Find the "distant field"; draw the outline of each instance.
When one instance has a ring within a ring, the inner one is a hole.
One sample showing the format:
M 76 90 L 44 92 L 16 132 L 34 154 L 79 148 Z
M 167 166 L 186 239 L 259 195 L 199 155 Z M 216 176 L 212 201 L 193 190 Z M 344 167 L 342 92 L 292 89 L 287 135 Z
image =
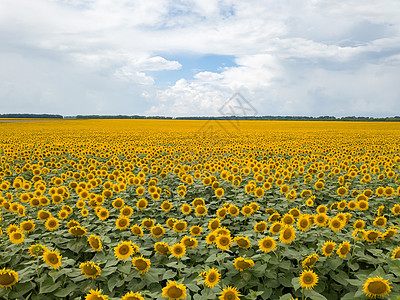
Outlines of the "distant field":
M 150 300 L 173 299 L 201 300 L 316 299 L 363 299 L 389 295 L 395 297 L 400 296 L 400 239 L 399 230 L 400 202 L 400 123 L 366 122 L 230 121 L 142 120 L 60 120 L 50 123 L 50 119 L 3 119 L 0 133 L 0 299 L 26 299 L 35 300 L 68 299 Z
M 9 123 L 24 122 L 28 122 L 45 121 L 60 121 L 64 119 L 14 119 L 0 118 L 0 123 Z

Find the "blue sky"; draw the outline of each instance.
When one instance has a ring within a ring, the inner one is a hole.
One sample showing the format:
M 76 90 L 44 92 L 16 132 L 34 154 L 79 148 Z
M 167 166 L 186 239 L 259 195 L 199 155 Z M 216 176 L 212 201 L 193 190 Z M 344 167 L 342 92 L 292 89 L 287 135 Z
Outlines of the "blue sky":
M 220 116 L 219 110 L 234 93 L 240 92 L 256 110 L 258 115 L 280 115 L 389 116 L 400 115 L 400 18 L 400 2 L 396 0 L 349 0 L 345 1 L 303 0 L 262 1 L 204 0 L 171 1 L 165 0 L 119 0 L 35 0 L 1 0 L 0 8 L 0 113 L 54 113 L 66 115 L 89 114 L 127 114 L 176 116 Z

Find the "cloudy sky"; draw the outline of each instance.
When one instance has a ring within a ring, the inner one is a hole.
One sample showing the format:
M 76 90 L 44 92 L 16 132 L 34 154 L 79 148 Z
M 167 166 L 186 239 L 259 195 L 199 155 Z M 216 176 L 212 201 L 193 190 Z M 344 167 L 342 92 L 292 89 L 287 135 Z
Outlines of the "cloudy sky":
M 194 116 L 221 115 L 221 108 L 235 92 L 239 92 L 254 108 L 257 115 L 278 115 L 389 116 L 400 115 L 400 0 L 248 0 L 244 1 L 222 0 L 165 0 L 0 0 L 0 113 L 56 113 L 65 115 L 88 114 L 108 114 L 182 116 Z

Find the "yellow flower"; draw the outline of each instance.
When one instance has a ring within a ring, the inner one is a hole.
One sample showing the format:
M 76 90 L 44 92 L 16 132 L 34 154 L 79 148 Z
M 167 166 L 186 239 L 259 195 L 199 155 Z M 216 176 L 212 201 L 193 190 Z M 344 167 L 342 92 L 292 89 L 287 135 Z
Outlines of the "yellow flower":
M 172 203 L 166 200 L 164 201 L 163 201 L 161 205 L 161 209 L 165 212 L 166 212 L 170 211 L 172 207 Z
M 313 254 L 311 255 L 310 255 L 305 259 L 302 261 L 302 265 L 304 269 L 311 268 L 313 268 L 315 264 L 318 260 L 319 259 L 319 255 L 317 254 Z
M 377 242 L 380 236 L 381 238 L 381 233 L 379 231 L 375 230 L 370 230 L 365 232 L 364 237 L 365 240 L 371 243 Z
M 331 256 L 335 249 L 336 245 L 337 244 L 332 241 L 326 241 L 322 248 L 323 255 L 327 257 Z
M 208 224 L 208 229 L 211 231 L 215 231 L 217 229 L 221 226 L 221 221 L 217 218 L 213 219 L 211 219 Z
M 170 247 L 170 251 L 173 256 L 177 258 L 180 258 L 185 255 L 186 251 L 186 246 L 181 243 L 175 243 L 174 245 Z
M 136 224 L 134 225 L 133 225 L 130 229 L 133 235 L 137 236 L 141 236 L 139 237 L 143 236 L 143 228 L 142 230 L 141 226 L 139 226 Z
M 30 255 L 35 257 L 42 256 L 46 250 L 47 251 L 49 250 L 44 246 L 40 244 L 34 244 L 36 245 L 31 245 L 28 250 Z
M 318 282 L 318 277 L 316 273 L 315 273 L 311 270 L 304 270 L 301 274 L 299 278 L 299 280 L 301 287 L 308 289 L 312 289 Z
M 69 233 L 77 237 L 81 237 L 86 235 L 87 231 L 86 228 L 79 225 L 77 226 L 72 227 L 69 229 Z
M 186 235 L 182 238 L 181 243 L 185 245 L 186 248 L 196 248 L 198 244 L 198 242 L 196 238 L 194 238 L 190 237 Z
M 115 247 L 114 248 L 114 252 L 117 259 L 128 259 L 131 255 L 136 253 L 139 252 L 139 248 L 133 243 L 130 241 L 123 241 L 120 243 Z
M 86 293 L 85 300 L 107 300 L 108 298 L 108 296 L 106 295 L 102 295 L 102 294 L 101 290 L 96 289 L 96 290 L 91 289 L 87 295 Z
M 46 229 L 52 231 L 56 230 L 59 226 L 59 220 L 56 218 L 50 217 L 46 220 L 45 225 Z
M 170 248 L 168 244 L 164 242 L 158 242 L 154 244 L 154 248 L 157 253 L 162 254 L 166 254 L 170 253 Z
M 25 236 L 22 231 L 18 230 L 16 231 L 14 231 L 9 234 L 10 241 L 14 244 L 18 244 L 22 243 L 25 239 Z
M 199 217 L 206 215 L 208 210 L 207 210 L 206 206 L 202 205 L 199 205 L 195 207 L 196 216 L 200 216 Z
M 204 283 L 207 287 L 212 288 L 218 284 L 220 280 L 221 275 L 216 268 L 212 268 L 207 272 L 205 272 L 204 277 Z
M 164 235 L 165 231 L 165 230 L 162 225 L 158 224 L 158 225 L 152 227 L 151 229 L 151 233 L 154 238 L 158 238 Z
M 345 258 L 347 254 L 350 250 L 350 243 L 346 241 L 343 242 L 339 245 L 336 253 L 338 254 L 340 258 Z
M 190 230 L 190 234 L 193 236 L 200 236 L 202 231 L 202 227 L 198 226 L 199 225 L 195 225 L 191 227 Z
M 189 214 L 192 210 L 191 206 L 190 205 L 185 203 L 185 205 L 184 203 L 181 207 L 181 210 L 183 214 Z
M 399 259 L 400 257 L 400 247 L 397 247 L 397 248 L 393 250 L 391 258 L 394 259 Z
M 218 248 L 222 250 L 229 250 L 229 249 L 231 245 L 232 240 L 230 236 L 231 235 L 218 235 L 215 241 Z
M 9 286 L 10 288 L 18 282 L 18 273 L 10 269 L 8 269 L 2 268 L 4 269 L 0 269 L 0 286 L 7 289 Z
M 255 267 L 254 266 L 254 261 L 250 259 L 246 259 L 241 257 L 237 257 L 239 258 L 235 258 L 233 265 L 235 266 L 236 270 L 241 271 L 241 272 L 249 268 Z
M 223 289 L 220 295 L 219 299 L 222 300 L 240 300 L 240 296 L 241 296 L 240 292 L 238 291 L 236 287 L 232 287 L 228 285 L 227 287 Z
M 162 289 L 162 297 L 168 298 L 169 300 L 173 300 L 184 299 L 187 297 L 186 292 L 186 288 L 184 284 L 179 284 L 175 281 L 168 281 L 167 285 Z
M 255 232 L 260 233 L 265 232 L 263 231 L 267 230 L 267 223 L 265 221 L 261 221 L 257 223 L 256 223 L 253 228 Z
M 96 278 L 96 277 L 101 275 L 101 268 L 93 262 L 91 261 L 83 263 L 82 262 L 79 266 L 79 267 L 81 270 L 81 274 L 83 274 L 88 278 Z
M 266 236 L 258 242 L 259 248 L 265 253 L 272 251 L 276 248 L 276 242 L 272 237 Z
M 92 249 L 96 251 L 101 251 L 102 247 L 102 243 L 99 236 L 94 235 L 90 235 L 88 238 L 88 241 Z
M 184 221 L 176 221 L 173 226 L 173 230 L 177 232 L 182 232 L 186 231 L 187 227 L 187 223 Z
M 241 248 L 246 249 L 250 248 L 251 244 L 248 238 L 249 237 L 238 236 L 233 239 L 233 241 Z
M 33 220 L 29 220 L 21 222 L 20 227 L 21 230 L 29 233 L 30 232 L 34 230 L 36 226 Z
M 124 216 L 120 216 L 116 221 L 115 224 L 117 229 L 121 230 L 125 230 L 130 224 L 129 218 L 128 218 Z
M 61 261 L 62 257 L 59 253 L 59 252 L 55 250 L 53 251 L 46 251 L 44 252 L 42 260 L 48 265 L 53 267 L 55 269 L 59 269 L 57 268 L 61 267 L 62 263 Z
M 363 291 L 366 295 L 367 296 L 374 299 L 377 297 L 383 297 L 391 292 L 391 286 L 390 288 L 391 283 L 387 280 L 385 280 L 381 277 L 377 276 L 379 277 L 369 278 L 367 279 L 363 286 Z
M 146 299 L 142 297 L 140 292 L 133 293 L 133 291 L 131 291 L 129 292 L 123 296 L 122 296 L 120 300 L 144 300 Z
M 150 268 L 151 264 L 150 260 L 147 259 L 143 257 L 143 255 L 139 257 L 137 257 L 132 259 L 132 264 L 142 275 L 146 273 Z
M 279 240 L 283 243 L 290 243 L 295 240 L 296 236 L 296 234 L 293 226 L 285 226 L 281 231 L 280 229 L 280 233 Z

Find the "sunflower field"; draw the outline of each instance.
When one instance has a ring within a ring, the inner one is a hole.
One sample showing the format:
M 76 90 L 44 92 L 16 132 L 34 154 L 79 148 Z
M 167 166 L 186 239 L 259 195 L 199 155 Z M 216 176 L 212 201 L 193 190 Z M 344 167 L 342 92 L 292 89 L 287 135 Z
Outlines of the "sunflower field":
M 361 299 L 378 298 L 397 299 L 400 295 L 400 174 L 400 123 L 361 122 L 225 121 L 142 120 L 63 120 L 44 122 L 0 123 L 0 299 L 83 299 L 87 300 L 208 299 L 236 300 L 241 299 Z

